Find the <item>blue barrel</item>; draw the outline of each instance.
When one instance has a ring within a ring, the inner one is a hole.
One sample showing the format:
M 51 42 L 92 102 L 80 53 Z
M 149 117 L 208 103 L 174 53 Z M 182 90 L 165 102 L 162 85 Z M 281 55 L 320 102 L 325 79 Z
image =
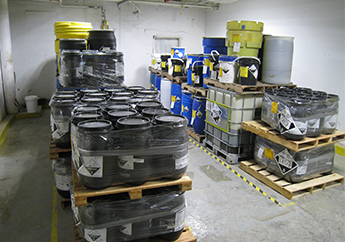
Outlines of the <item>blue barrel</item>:
M 181 112 L 182 96 L 182 92 L 181 85 L 179 84 L 172 83 L 171 88 L 171 102 L 170 111 L 174 113 L 179 115 Z
M 193 128 L 195 132 L 202 135 L 204 134 L 205 125 L 206 109 L 205 111 L 206 105 L 206 97 L 200 96 L 194 96 L 193 101 L 192 108 Z
M 156 90 L 160 91 L 161 85 L 161 76 L 157 75 L 156 74 L 155 83 L 155 90 Z
M 203 59 L 203 54 L 188 54 L 187 57 L 187 84 L 189 85 L 193 85 L 192 78 L 192 66 L 194 62 L 198 61 L 202 61 Z
M 155 84 L 156 74 L 151 72 L 150 75 L 150 89 L 155 89 Z
M 188 119 L 188 126 L 191 126 L 192 114 L 192 107 L 193 103 L 192 94 L 191 92 L 186 90 L 182 90 L 182 100 L 181 111 L 181 115 L 182 115 Z
M 204 53 L 205 54 L 211 54 L 212 49 L 213 50 L 217 51 L 221 54 L 227 54 L 226 39 L 227 38 L 221 37 L 203 37 L 203 42 L 202 42 Z

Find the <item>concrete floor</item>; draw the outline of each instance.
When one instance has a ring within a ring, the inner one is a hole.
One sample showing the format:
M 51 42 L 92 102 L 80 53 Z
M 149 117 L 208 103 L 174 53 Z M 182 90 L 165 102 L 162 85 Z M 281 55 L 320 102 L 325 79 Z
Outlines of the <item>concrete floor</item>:
M 230 167 L 235 170 L 283 205 L 277 205 L 245 182 L 194 144 L 190 142 L 190 152 L 191 158 L 187 173 L 193 180 L 193 190 L 185 193 L 188 205 L 187 216 L 187 223 L 191 228 L 199 242 L 247 241 L 345 241 L 345 190 L 344 185 L 338 186 L 292 200 L 287 199 L 241 170 L 235 164 Z M 56 193 L 49 155 L 50 129 L 49 122 L 49 110 L 43 109 L 42 117 L 37 118 L 17 120 L 12 124 L 5 135 L 5 140 L 0 146 L 0 241 L 52 241 L 67 242 L 74 241 L 74 232 L 72 212 L 68 209 L 63 210 L 60 205 L 60 198 Z M 345 175 L 345 157 L 337 155 L 334 170 L 337 174 Z

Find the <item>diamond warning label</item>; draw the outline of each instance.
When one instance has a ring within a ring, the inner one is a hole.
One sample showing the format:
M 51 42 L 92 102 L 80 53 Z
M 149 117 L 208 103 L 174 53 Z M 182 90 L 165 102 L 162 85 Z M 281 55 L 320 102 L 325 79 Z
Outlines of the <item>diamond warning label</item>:
M 288 151 L 289 150 L 285 149 L 283 151 L 279 153 L 274 157 L 277 164 L 282 174 L 284 175 L 290 172 L 298 167 L 298 165 L 297 163 Z
M 78 170 L 79 173 L 85 176 L 90 177 L 102 177 L 103 175 L 103 156 L 81 156 L 82 164 Z
M 93 242 L 105 242 L 107 237 L 107 230 L 106 228 L 94 230 L 89 229 L 85 228 L 84 233 L 84 237 L 86 241 Z

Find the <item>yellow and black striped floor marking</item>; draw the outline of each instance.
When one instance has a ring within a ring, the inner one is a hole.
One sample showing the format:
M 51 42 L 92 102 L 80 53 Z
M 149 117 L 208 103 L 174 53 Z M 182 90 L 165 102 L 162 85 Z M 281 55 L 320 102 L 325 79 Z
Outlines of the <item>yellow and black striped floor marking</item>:
M 295 202 L 294 202 L 287 204 L 282 205 L 282 204 L 275 199 L 271 197 L 261 189 L 244 177 L 233 169 L 227 164 L 216 156 L 207 150 L 207 149 L 200 145 L 192 139 L 189 139 L 190 141 L 191 142 L 202 150 L 213 158 L 219 162 L 228 169 L 248 184 L 265 196 L 277 205 L 283 207 L 287 207 L 295 204 Z

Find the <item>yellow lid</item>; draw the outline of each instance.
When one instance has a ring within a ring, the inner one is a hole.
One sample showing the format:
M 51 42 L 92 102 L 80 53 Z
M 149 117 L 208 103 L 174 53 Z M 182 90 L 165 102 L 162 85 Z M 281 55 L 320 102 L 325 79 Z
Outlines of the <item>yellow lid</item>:
M 59 21 L 55 22 L 54 26 L 91 26 L 91 23 L 87 22 L 76 22 L 62 21 Z
M 56 33 L 57 40 L 58 39 L 74 38 L 76 38 L 87 39 L 88 35 L 88 33 Z
M 240 21 L 234 20 L 232 21 L 228 21 L 227 24 L 227 29 L 230 30 L 244 30 L 259 31 L 263 31 L 264 22 L 248 21 Z

